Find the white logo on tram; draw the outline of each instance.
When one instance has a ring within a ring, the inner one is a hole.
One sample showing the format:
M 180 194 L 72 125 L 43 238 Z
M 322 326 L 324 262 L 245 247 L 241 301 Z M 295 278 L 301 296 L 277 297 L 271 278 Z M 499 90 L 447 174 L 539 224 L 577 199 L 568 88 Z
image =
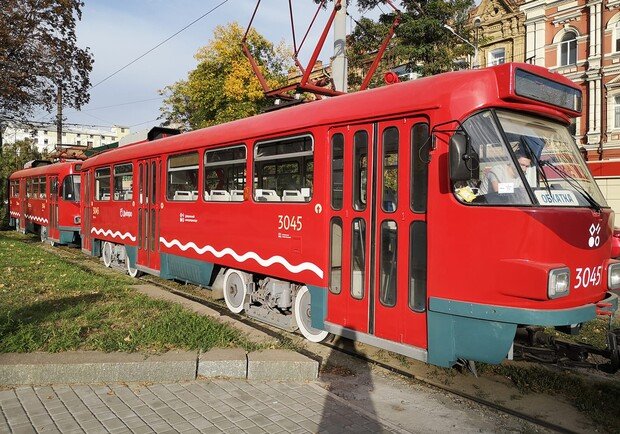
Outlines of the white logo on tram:
M 120 217 L 123 218 L 131 218 L 133 215 L 132 211 L 121 208 L 120 211 Z
M 589 230 L 590 236 L 588 242 L 589 247 L 598 247 L 600 244 L 600 233 L 601 227 L 600 223 L 596 224 L 595 226 L 594 222 L 590 227 Z

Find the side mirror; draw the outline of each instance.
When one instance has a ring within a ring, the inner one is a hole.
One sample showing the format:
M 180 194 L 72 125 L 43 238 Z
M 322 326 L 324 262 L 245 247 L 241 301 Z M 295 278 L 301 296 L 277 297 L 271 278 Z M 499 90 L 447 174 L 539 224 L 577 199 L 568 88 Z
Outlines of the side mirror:
M 450 177 L 453 182 L 466 181 L 479 178 L 479 155 L 473 150 L 469 144 L 468 136 L 462 133 L 455 133 L 451 138 L 449 147 Z

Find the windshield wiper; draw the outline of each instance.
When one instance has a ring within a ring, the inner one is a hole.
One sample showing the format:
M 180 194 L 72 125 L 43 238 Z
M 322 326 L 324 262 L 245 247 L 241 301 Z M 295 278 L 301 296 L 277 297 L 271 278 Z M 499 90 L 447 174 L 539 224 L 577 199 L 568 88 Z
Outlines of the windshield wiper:
M 520 142 L 527 147 L 534 162 L 536 166 L 536 170 L 546 187 L 548 193 L 551 197 L 551 189 L 550 184 L 546 175 L 542 167 L 543 163 L 536 154 L 526 139 L 525 141 L 523 135 L 520 139 Z
M 559 167 L 548 161 L 540 161 L 541 166 L 546 165 L 549 167 L 560 176 L 572 187 L 581 194 L 596 212 L 600 213 L 602 209 L 601 205 L 595 200 L 592 196 L 575 178 Z

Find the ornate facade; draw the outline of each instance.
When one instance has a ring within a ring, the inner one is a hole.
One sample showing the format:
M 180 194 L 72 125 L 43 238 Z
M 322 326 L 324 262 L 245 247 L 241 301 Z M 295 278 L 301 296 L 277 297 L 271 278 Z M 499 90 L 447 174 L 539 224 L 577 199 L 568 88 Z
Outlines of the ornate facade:
M 474 39 L 474 45 L 478 45 L 478 56 L 474 63 L 478 68 L 508 62 L 523 62 L 525 51 L 525 15 L 518 9 L 524 0 L 482 0 L 480 4 L 470 12 L 470 22 Z
M 620 212 L 620 164 L 614 161 L 620 160 L 620 0 L 535 0 L 526 2 L 519 7 L 526 17 L 526 44 L 525 57 L 531 62 L 567 76 L 582 87 L 584 98 L 581 118 L 577 119 L 574 133 L 578 144 L 587 150 L 588 162 L 608 201 L 616 210 Z

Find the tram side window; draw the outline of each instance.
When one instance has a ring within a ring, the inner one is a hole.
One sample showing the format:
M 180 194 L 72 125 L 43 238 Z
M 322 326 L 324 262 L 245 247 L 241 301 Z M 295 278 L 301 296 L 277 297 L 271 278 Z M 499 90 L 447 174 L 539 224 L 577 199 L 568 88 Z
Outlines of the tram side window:
M 399 132 L 396 127 L 389 127 L 383 131 L 383 178 L 382 201 L 382 209 L 387 212 L 393 212 L 397 210 L 398 180 L 398 158 Z
M 330 241 L 330 263 L 329 286 L 330 291 L 335 294 L 340 294 L 341 290 L 342 274 L 342 242 L 343 244 L 342 221 L 340 218 L 333 218 L 331 222 Z
M 365 258 L 366 223 L 364 219 L 359 218 L 353 220 L 352 227 L 352 244 L 351 267 L 352 272 L 351 279 L 351 296 L 357 299 L 363 299 L 364 295 Z
M 56 198 L 57 200 L 58 188 L 58 181 L 57 177 L 52 177 L 50 183 L 50 197 L 55 200 Z
M 254 195 L 256 202 L 308 202 L 312 199 L 314 166 L 313 157 L 313 141 L 310 135 L 258 143 L 255 148 L 255 162 Z
M 27 191 L 27 197 L 30 198 L 34 198 L 34 182 L 33 178 L 28 178 L 26 183 Z
M 344 136 L 339 133 L 332 137 L 331 181 L 331 205 L 334 210 L 338 210 L 342 209 L 343 201 L 343 181 L 344 159 Z
M 74 174 L 65 177 L 63 181 L 62 198 L 67 201 L 80 202 L 80 191 L 81 179 L 80 175 Z
M 174 201 L 196 201 L 198 197 L 198 170 L 199 156 L 197 151 L 173 156 L 168 158 L 167 187 L 167 199 Z
M 426 212 L 427 204 L 428 178 L 428 169 L 430 142 L 429 128 L 427 123 L 417 123 L 412 127 L 411 134 L 411 186 L 410 190 L 411 194 L 411 209 L 417 213 L 422 213 Z
M 10 185 L 11 187 L 11 197 L 15 198 L 19 197 L 19 182 L 17 181 L 11 181 Z
M 114 200 L 123 201 L 128 201 L 133 199 L 133 165 L 130 163 L 126 164 L 116 165 L 114 168 Z
M 410 229 L 409 288 L 409 306 L 413 311 L 422 312 L 426 309 L 427 277 L 427 229 L 426 222 L 422 221 L 414 221 L 411 225 Z
M 380 238 L 381 242 L 380 253 L 380 300 L 383 305 L 390 307 L 395 306 L 396 302 L 397 266 L 397 222 L 388 219 L 381 224 Z
M 355 210 L 360 211 L 365 210 L 367 201 L 367 188 L 368 166 L 368 133 L 363 130 L 356 132 L 354 136 L 354 162 L 353 185 L 353 195 L 354 193 L 353 204 Z
M 47 182 L 46 177 L 40 177 L 39 180 L 39 196 L 41 199 L 45 199 L 47 196 Z
M 239 145 L 206 152 L 204 162 L 204 198 L 208 201 L 228 201 L 239 202 L 244 201 L 244 197 L 243 192 L 246 185 L 246 167 L 247 153 L 245 145 Z
M 95 200 L 101 201 L 105 201 L 110 200 L 111 194 L 111 185 L 110 176 L 111 172 L 109 167 L 94 170 L 95 172 Z

